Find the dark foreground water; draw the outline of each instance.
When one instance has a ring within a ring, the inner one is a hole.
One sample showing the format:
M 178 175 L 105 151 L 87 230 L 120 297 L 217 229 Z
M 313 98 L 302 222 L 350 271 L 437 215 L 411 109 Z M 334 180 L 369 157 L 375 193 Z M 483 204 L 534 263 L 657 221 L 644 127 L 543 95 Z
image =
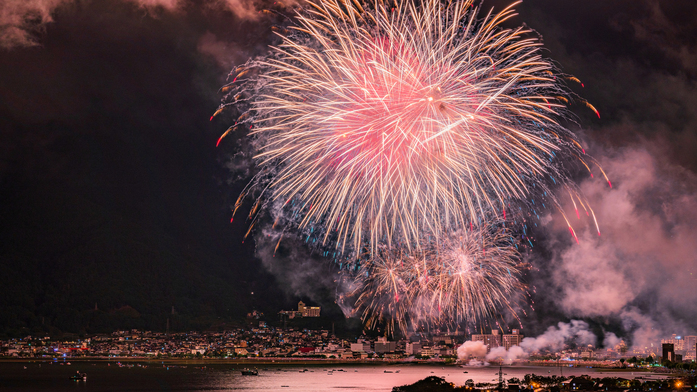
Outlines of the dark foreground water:
M 260 368 L 258 376 L 242 376 L 240 366 L 191 364 L 185 365 L 170 365 L 158 363 L 135 363 L 119 368 L 115 363 L 93 362 L 78 362 L 69 366 L 47 362 L 0 363 L 0 391 L 108 392 L 135 391 L 295 391 L 390 391 L 393 387 L 412 383 L 431 375 L 442 377 L 458 385 L 463 385 L 468 378 L 478 382 L 495 382 L 498 377 L 498 367 L 468 367 L 421 365 L 352 365 L 291 367 L 291 366 Z M 651 377 L 650 373 L 631 372 L 586 368 L 572 368 L 564 367 L 563 372 L 564 376 L 587 374 L 598 378 L 605 374 L 627 378 L 640 377 Z M 520 366 L 503 367 L 505 378 L 521 377 L 530 373 L 545 375 L 560 374 L 560 368 Z M 78 371 L 87 373 L 87 382 L 75 382 L 68 378 Z

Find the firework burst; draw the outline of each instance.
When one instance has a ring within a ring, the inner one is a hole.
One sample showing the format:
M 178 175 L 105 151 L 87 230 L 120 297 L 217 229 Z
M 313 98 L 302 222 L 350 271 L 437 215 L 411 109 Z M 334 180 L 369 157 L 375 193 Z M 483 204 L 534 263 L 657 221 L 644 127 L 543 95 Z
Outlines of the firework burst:
M 356 310 L 369 328 L 383 323 L 390 330 L 400 329 L 404 334 L 409 330 L 432 326 L 474 324 L 497 319 L 500 309 L 507 310 L 516 318 L 515 305 L 526 287 L 519 280 L 524 268 L 514 241 L 502 226 L 489 225 L 472 230 L 461 230 L 442 236 L 438 242 L 434 241 L 422 246 L 422 250 L 411 254 L 405 253 L 403 249 L 390 250 L 381 248 L 368 266 L 354 275 L 356 285 L 354 293 Z
M 393 5 L 385 1 L 308 0 L 285 25 L 274 29 L 280 40 L 266 56 L 249 61 L 231 72 L 232 81 L 222 88 L 226 98 L 213 117 L 230 107 L 242 113 L 220 139 L 239 128 L 249 131 L 257 174 L 237 199 L 235 213 L 249 194 L 256 199 L 250 211 L 249 235 L 264 210 L 269 212 L 276 227 L 293 232 L 334 262 L 357 290 L 342 297 L 353 299 L 368 328 L 384 323 L 389 329 L 405 331 L 433 325 L 473 324 L 498 318 L 501 309 L 511 310 L 524 286 L 521 282 L 522 267 L 511 227 L 521 227 L 521 238 L 532 244 L 526 232 L 528 222 L 549 207 L 559 209 L 572 235 L 576 236 L 555 194 L 560 187 L 568 194 L 580 220 L 579 207 L 595 220 L 593 212 L 568 176 L 578 166 L 605 174 L 562 123 L 569 119 L 568 103 L 578 102 L 597 112 L 591 104 L 571 93 L 565 83 L 579 80 L 560 73 L 551 61 L 541 56 L 541 44 L 533 32 L 525 28 L 504 29 L 503 23 L 516 15 L 512 7 L 482 16 L 471 0 L 456 2 L 404 0 Z
M 480 222 L 504 216 L 508 210 L 545 195 L 550 206 L 560 207 L 551 190 L 555 184 L 567 186 L 572 199 L 592 213 L 566 176 L 565 164 L 578 159 L 590 170 L 581 147 L 572 134 L 558 123 L 565 115 L 564 105 L 572 98 L 552 63 L 540 55 L 540 42 L 524 28 L 504 29 L 501 24 L 515 15 L 511 7 L 480 19 L 472 1 L 442 3 L 438 0 L 402 1 L 393 6 L 379 0 L 366 7 L 355 1 L 310 1 L 298 12 L 291 27 L 276 30 L 283 41 L 266 57 L 252 61 L 234 71 L 235 79 L 223 89 L 228 93 L 218 113 L 230 104 L 244 111 L 233 128 L 248 124 L 255 142 L 258 174 L 238 200 L 235 211 L 249 192 L 258 189 L 258 199 L 250 215 L 251 219 L 265 202 L 281 202 L 290 208 L 300 230 L 314 227 L 321 236 L 321 244 L 351 253 L 368 246 L 374 251 L 380 243 L 418 249 L 425 232 L 434 237 Z

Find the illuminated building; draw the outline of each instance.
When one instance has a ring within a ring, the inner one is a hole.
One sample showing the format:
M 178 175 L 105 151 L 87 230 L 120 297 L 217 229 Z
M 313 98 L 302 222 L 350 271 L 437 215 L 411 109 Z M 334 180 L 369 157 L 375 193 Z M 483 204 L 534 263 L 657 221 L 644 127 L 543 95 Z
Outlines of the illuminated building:
M 697 336 L 684 336 L 685 346 L 685 352 L 684 359 L 688 361 L 697 361 Z
M 302 317 L 320 317 L 320 312 L 321 308 L 319 307 L 307 307 L 301 300 L 298 304 L 298 312 L 302 314 Z
M 279 315 L 287 317 L 290 319 L 297 317 L 320 317 L 321 307 L 310 307 L 306 306 L 304 302 L 299 301 L 298 306 L 298 311 L 287 311 L 283 310 L 279 312 Z
M 511 346 L 517 345 L 515 346 L 520 346 L 521 343 L 524 337 L 524 336 L 520 334 L 518 329 L 513 329 L 511 334 L 504 334 L 502 339 L 503 343 L 503 348 L 504 346 L 506 350 L 509 350 Z

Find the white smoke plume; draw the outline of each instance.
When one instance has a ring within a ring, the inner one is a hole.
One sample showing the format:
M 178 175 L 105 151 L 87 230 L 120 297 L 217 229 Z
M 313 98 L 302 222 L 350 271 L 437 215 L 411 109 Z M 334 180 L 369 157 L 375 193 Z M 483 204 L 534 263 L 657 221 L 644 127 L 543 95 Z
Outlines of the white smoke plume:
M 514 361 L 522 358 L 526 358 L 529 354 L 522 348 L 518 346 L 514 345 L 507 350 L 503 347 L 497 347 L 492 349 L 486 356 L 486 360 L 491 361 L 500 361 L 504 364 L 509 365 L 513 363 Z
M 503 347 L 498 347 L 492 348 L 487 354 L 487 347 L 482 341 L 467 341 L 457 349 L 457 353 L 459 361 L 466 361 L 473 357 L 478 359 L 483 357 L 488 361 L 501 361 L 505 364 L 510 364 L 518 359 L 525 358 L 532 354 L 544 351 L 558 351 L 571 344 L 580 345 L 595 345 L 597 338 L 589 329 L 589 325 L 585 322 L 580 320 L 572 320 L 568 323 L 559 322 L 556 326 L 551 326 L 541 335 L 537 337 L 528 337 L 524 338 L 519 346 L 512 346 L 508 351 Z M 605 336 L 606 342 L 613 338 L 617 338 L 614 334 L 610 333 Z
M 485 357 L 487 353 L 487 346 L 483 342 L 479 341 L 465 341 L 457 350 L 458 360 L 466 360 L 472 358 L 476 359 Z
M 558 251 L 552 259 L 545 262 L 553 277 L 538 288 L 560 292 L 555 302 L 570 317 L 587 317 L 621 324 L 632 347 L 641 349 L 658 345 L 661 339 L 673 333 L 688 334 L 697 332 L 688 321 L 697 316 L 697 304 L 688 293 L 694 293 L 697 270 L 697 181 L 694 174 L 678 166 L 656 160 L 656 152 L 647 147 L 598 154 L 601 162 L 613 184 L 612 190 L 602 181 L 586 180 L 581 186 L 596 214 L 602 235 L 598 236 L 591 227 L 583 227 L 582 221 L 577 221 L 580 243 L 569 245 L 562 240 L 553 240 L 547 247 Z M 554 222 L 555 229 L 568 235 L 567 229 Z
M 521 347 L 528 353 L 533 353 L 546 350 L 553 351 L 561 350 L 564 346 L 570 343 L 575 343 L 579 345 L 596 344 L 596 336 L 590 331 L 586 322 L 572 319 L 570 323 L 559 322 L 556 327 L 554 326 L 549 327 L 543 334 L 537 337 L 525 337 L 521 343 Z
M 603 347 L 610 348 L 614 347 L 620 344 L 621 340 L 615 333 L 609 332 L 605 334 L 603 342 Z

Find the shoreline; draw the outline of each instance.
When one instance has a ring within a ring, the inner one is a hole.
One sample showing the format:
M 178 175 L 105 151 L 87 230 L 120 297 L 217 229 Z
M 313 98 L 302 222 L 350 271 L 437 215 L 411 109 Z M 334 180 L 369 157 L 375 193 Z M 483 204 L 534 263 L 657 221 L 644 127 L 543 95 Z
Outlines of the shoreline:
M 340 365 L 379 366 L 402 365 L 459 367 L 468 368 L 461 363 L 447 363 L 443 360 L 407 360 L 393 359 L 357 360 L 323 359 L 268 358 L 221 359 L 213 358 L 189 359 L 171 358 L 125 357 L 85 357 L 75 358 L 47 357 L 45 358 L 0 358 L 0 363 L 46 363 L 50 362 L 63 363 L 84 363 L 88 362 L 107 363 L 136 363 L 182 365 L 223 365 L 246 366 L 333 366 Z M 492 362 L 484 367 L 518 367 L 581 368 L 603 369 L 607 371 L 626 372 L 665 373 L 651 369 L 641 368 L 620 368 L 600 363 L 587 362 L 561 366 L 557 363 L 526 361 L 506 365 L 496 362 Z

